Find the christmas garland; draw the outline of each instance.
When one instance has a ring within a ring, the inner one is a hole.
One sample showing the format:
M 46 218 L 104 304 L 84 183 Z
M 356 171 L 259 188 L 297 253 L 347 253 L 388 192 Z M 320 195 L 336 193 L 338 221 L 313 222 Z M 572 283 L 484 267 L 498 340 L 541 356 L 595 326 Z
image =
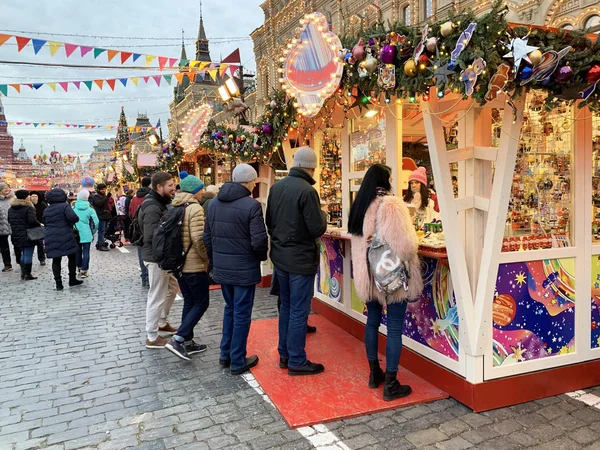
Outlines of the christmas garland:
M 177 174 L 179 173 L 179 165 L 184 161 L 184 150 L 180 143 L 178 138 L 176 137 L 165 146 L 162 149 L 162 154 L 159 154 L 157 158 L 157 170 Z

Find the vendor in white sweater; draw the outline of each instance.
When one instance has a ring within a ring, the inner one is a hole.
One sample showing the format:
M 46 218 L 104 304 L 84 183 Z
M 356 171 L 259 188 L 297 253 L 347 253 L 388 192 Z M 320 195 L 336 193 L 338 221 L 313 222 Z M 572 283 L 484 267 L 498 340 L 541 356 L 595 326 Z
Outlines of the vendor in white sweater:
M 408 204 L 414 206 L 416 211 L 415 216 L 416 225 L 420 228 L 426 223 L 431 223 L 435 219 L 439 219 L 439 215 L 435 210 L 435 202 L 430 197 L 430 192 L 428 186 L 426 170 L 424 167 L 419 167 L 411 173 L 408 180 L 409 182 L 408 191 L 403 200 Z

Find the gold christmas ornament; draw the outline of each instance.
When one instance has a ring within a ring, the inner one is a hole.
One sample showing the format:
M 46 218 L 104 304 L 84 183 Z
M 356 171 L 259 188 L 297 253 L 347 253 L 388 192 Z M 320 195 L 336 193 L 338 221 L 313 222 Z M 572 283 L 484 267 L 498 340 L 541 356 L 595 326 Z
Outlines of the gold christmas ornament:
M 534 66 L 540 63 L 542 59 L 542 53 L 539 49 L 533 51 L 528 54 L 529 59 Z
M 411 77 L 415 77 L 417 74 L 417 67 L 414 60 L 410 59 L 405 62 L 404 67 L 404 72 L 407 76 Z
M 364 68 L 367 72 L 371 73 L 375 71 L 377 69 L 378 63 L 378 59 L 374 58 L 370 53 L 365 60 L 360 63 L 360 66 Z
M 444 23 L 441 27 L 440 31 L 442 36 L 444 37 L 448 37 L 453 32 L 456 27 L 456 24 L 450 21 Z

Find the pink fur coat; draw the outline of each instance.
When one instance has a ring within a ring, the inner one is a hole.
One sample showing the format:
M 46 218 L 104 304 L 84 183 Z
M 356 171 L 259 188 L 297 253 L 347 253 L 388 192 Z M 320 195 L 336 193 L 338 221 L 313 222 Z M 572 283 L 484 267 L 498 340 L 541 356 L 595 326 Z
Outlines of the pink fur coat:
M 407 299 L 416 299 L 422 294 L 423 286 L 421 264 L 418 257 L 418 240 L 410 214 L 402 199 L 390 195 L 376 198 L 369 207 L 364 218 L 363 231 L 363 236 L 351 236 L 352 250 L 353 275 L 356 291 L 364 303 L 376 299 L 382 304 L 403 302 Z M 376 233 L 376 213 L 378 205 L 382 200 L 383 202 L 379 210 L 378 234 L 381 239 L 388 243 L 401 260 L 409 262 L 410 270 L 410 278 L 407 292 L 402 288 L 386 299 L 378 290 L 370 276 L 367 260 L 367 252 L 370 238 Z

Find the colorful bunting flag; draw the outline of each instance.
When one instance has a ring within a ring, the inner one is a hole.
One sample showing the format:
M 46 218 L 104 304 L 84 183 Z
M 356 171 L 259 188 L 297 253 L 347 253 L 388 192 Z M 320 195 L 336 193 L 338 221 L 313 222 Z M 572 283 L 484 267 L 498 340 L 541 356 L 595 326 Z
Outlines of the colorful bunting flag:
M 146 67 L 148 67 L 156 58 L 156 56 L 150 55 L 146 55 Z
M 72 83 L 73 83 L 79 91 L 80 88 L 80 83 L 82 82 L 78 81 L 73 81 Z
M 68 82 L 59 82 L 59 84 L 65 92 L 68 92 Z
M 138 86 L 138 77 L 132 77 L 128 79 L 133 83 L 134 83 L 135 86 Z
M 65 49 L 65 53 L 67 58 L 71 56 L 71 54 L 79 47 L 76 45 L 65 43 L 64 45 Z
M 46 40 L 34 39 L 32 39 L 32 42 L 34 50 L 34 54 L 36 54 L 36 56 L 39 52 L 47 42 Z
M 6 41 L 12 37 L 12 35 L 0 34 L 0 46 L 2 46 Z
M 213 80 L 214 81 L 216 82 L 217 80 L 217 74 L 218 70 L 216 69 L 211 69 L 207 70 L 208 73 Z
M 179 61 L 178 58 L 169 58 L 169 67 L 171 67 L 171 68 L 175 66 L 178 62 Z
M 50 41 L 49 44 L 50 56 L 52 56 L 53 57 L 56 53 L 62 46 L 62 44 L 57 42 Z
M 27 44 L 31 41 L 31 38 L 24 37 L 20 36 L 15 36 L 17 43 L 18 50 L 19 52 L 23 50 Z
M 162 71 L 167 63 L 168 62 L 168 58 L 166 57 L 160 57 L 160 56 L 158 57 L 159 69 Z
M 45 83 L 54 91 L 56 91 L 56 83 L 52 82 L 50 83 Z
M 100 79 L 98 80 L 93 80 L 96 85 L 100 88 L 101 91 L 103 86 L 104 80 Z
M 150 78 L 150 76 L 143 76 L 142 78 L 145 83 L 147 84 Z
M 176 73 L 172 75 L 176 78 L 176 79 L 179 84 L 182 84 L 183 82 L 183 78 L 185 75 L 185 73 Z
M 92 81 L 83 81 L 84 85 L 91 91 L 92 87 Z
M 108 50 L 107 53 L 108 58 L 108 62 L 111 62 L 114 57 L 121 52 L 114 50 Z
M 223 76 L 229 67 L 229 65 L 227 64 L 221 64 L 219 68 L 219 74 L 222 78 Z
M 162 76 L 160 75 L 156 75 L 151 77 L 153 78 L 157 85 L 157 86 L 161 86 L 160 85 L 162 79 Z
M 165 80 L 169 84 L 171 84 L 172 79 L 172 75 L 163 75 L 163 76 Z
M 116 80 L 117 79 L 110 79 L 106 80 L 107 85 L 108 84 L 112 91 L 114 91 Z
M 94 48 L 93 53 L 94 51 L 94 59 L 97 59 L 98 56 L 102 54 L 102 53 L 106 51 L 106 49 L 98 48 Z
M 5 96 L 7 96 L 8 90 L 8 86 L 3 84 L 0 84 L 0 93 L 1 93 Z
M 133 55 L 133 62 L 135 63 L 137 60 L 138 59 L 141 57 L 141 54 L 135 53 Z
M 128 79 L 126 78 L 120 78 L 119 80 L 125 88 L 127 85 L 127 83 Z
M 124 64 L 132 55 L 132 53 L 130 52 L 121 52 L 121 64 Z
M 34 89 L 39 90 L 43 85 L 43 83 L 33 83 L 32 85 Z
M 94 49 L 94 47 L 88 46 L 81 46 L 80 48 L 81 56 L 83 57 L 87 54 Z

